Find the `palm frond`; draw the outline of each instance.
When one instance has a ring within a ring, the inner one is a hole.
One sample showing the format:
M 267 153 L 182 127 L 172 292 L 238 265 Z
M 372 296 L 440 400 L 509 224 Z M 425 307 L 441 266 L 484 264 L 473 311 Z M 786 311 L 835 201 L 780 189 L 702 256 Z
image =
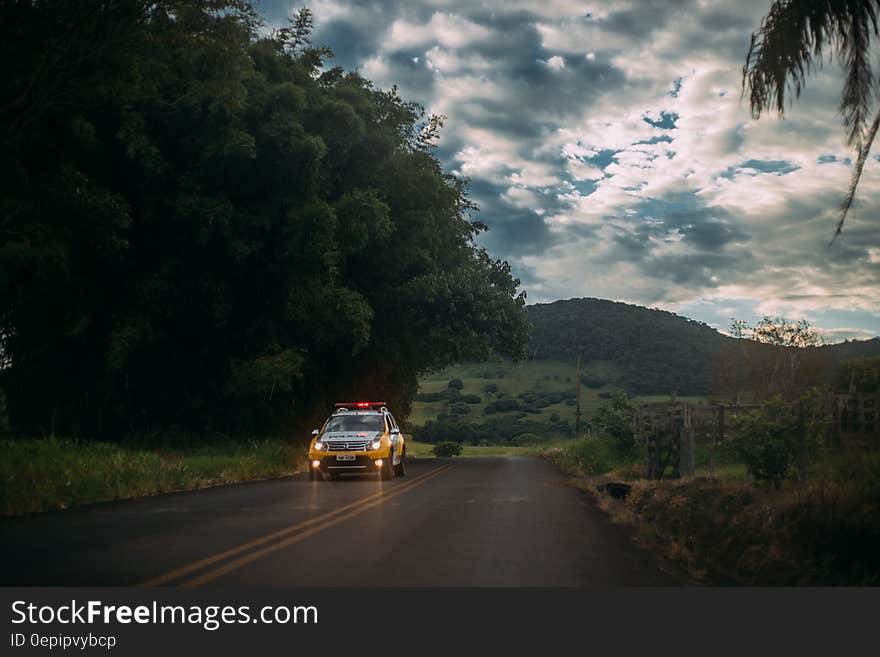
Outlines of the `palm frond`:
M 762 21 L 758 31 L 752 34 L 750 46 L 743 69 L 743 92 L 749 87 L 751 112 L 755 118 L 774 107 L 780 115 L 784 114 L 786 97 L 790 85 L 794 86 L 795 97 L 799 97 L 802 89 L 817 60 L 821 61 L 822 51 L 828 39 L 830 17 L 825 10 L 827 3 L 816 0 L 776 0 Z
M 869 119 L 871 103 L 875 88 L 875 77 L 870 61 L 870 47 L 871 33 L 877 34 L 877 6 L 868 2 L 849 2 L 848 15 L 841 17 L 842 24 L 838 28 L 838 47 L 845 70 L 845 78 L 841 98 L 840 109 L 847 134 L 847 144 L 861 153 Z
M 840 106 L 847 132 L 847 143 L 859 150 L 866 130 L 872 96 L 875 91 L 876 79 L 870 64 L 870 37 L 878 35 L 878 17 L 880 13 L 880 0 L 776 0 L 762 21 L 758 31 L 753 34 L 743 70 L 743 95 L 749 87 L 751 112 L 756 119 L 774 107 L 781 116 L 785 110 L 785 100 L 793 86 L 795 97 L 799 97 L 808 77 L 821 62 L 826 48 L 836 52 L 845 69 L 845 77 Z
M 786 98 L 793 89 L 795 97 L 799 97 L 809 75 L 822 64 L 825 51 L 832 57 L 835 53 L 844 69 L 844 80 L 839 108 L 846 133 L 846 143 L 858 153 L 847 196 L 842 206 L 840 218 L 832 243 L 841 232 L 843 224 L 850 208 L 869 152 L 877 132 L 880 113 L 870 127 L 868 123 L 874 98 L 878 91 L 877 77 L 870 63 L 872 37 L 880 36 L 880 0 L 776 0 L 753 35 L 743 70 L 743 96 L 748 86 L 750 93 L 750 109 L 755 119 L 774 108 L 780 116 L 784 115 Z
M 879 110 L 874 120 L 866 135 L 852 173 L 848 193 L 841 207 L 841 215 L 831 242 L 831 245 L 841 233 L 847 215 L 853 203 L 857 187 L 865 164 L 872 145 L 880 126 L 880 112 Z

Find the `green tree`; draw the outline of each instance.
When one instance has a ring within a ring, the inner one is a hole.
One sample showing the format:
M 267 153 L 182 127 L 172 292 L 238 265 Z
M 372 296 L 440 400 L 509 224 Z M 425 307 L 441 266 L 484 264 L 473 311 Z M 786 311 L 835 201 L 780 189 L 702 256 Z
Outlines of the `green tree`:
M 880 92 L 877 75 L 872 64 L 872 38 L 878 36 L 878 14 L 880 10 L 880 0 L 776 0 L 753 35 L 743 70 L 743 86 L 748 88 L 752 113 L 757 118 L 774 108 L 780 115 L 784 114 L 786 97 L 793 86 L 795 97 L 799 96 L 808 76 L 821 65 L 825 58 L 835 56 L 845 70 L 840 105 L 847 142 L 857 153 L 848 192 L 842 206 L 834 237 L 840 234 L 849 209 L 852 205 L 862 172 L 880 123 L 880 110 L 871 121 L 873 100 Z
M 800 348 L 817 346 L 822 343 L 822 338 L 818 332 L 808 321 L 804 319 L 793 321 L 780 317 L 765 316 L 753 326 L 742 320 L 732 320 L 731 327 L 731 334 L 738 338 L 752 340 L 765 344 L 781 347 L 791 347 Z
M 840 390 L 852 390 L 864 393 L 875 393 L 880 392 L 880 356 L 874 356 L 847 360 L 842 363 L 838 384 Z
M 753 326 L 742 320 L 731 320 L 731 334 L 743 341 L 733 359 L 727 358 L 726 368 L 731 371 L 744 362 L 749 372 L 749 384 L 753 393 L 766 400 L 779 395 L 790 400 L 801 395 L 807 389 L 820 383 L 824 379 L 825 362 L 814 348 L 823 342 L 822 335 L 806 320 L 791 321 L 785 318 L 766 316 Z
M 474 241 L 480 230 L 464 180 L 443 171 L 432 149 L 441 117 L 426 117 L 421 108 L 355 74 L 330 65 L 331 53 L 311 44 L 311 13 L 301 10 L 287 27 L 266 36 L 255 9 L 245 0 L 130 0 L 65 3 L 13 0 L 0 4 L 0 60 L 8 77 L 0 92 L 0 332 L 1 380 L 13 432 L 116 436 L 128 431 L 154 432 L 171 427 L 238 434 L 309 428 L 334 400 L 367 396 L 386 399 L 403 419 L 416 392 L 418 374 L 461 360 L 522 355 L 527 335 L 523 294 L 507 263 L 494 259 Z

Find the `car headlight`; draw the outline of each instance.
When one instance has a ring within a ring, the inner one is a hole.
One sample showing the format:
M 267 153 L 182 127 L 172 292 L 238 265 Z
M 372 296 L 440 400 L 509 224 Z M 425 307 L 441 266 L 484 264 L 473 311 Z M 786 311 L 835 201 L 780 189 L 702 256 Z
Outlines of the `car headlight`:
M 323 451 L 325 446 L 321 441 L 316 441 L 314 444 L 314 449 L 317 451 Z
M 377 450 L 381 448 L 381 439 L 374 439 L 371 444 L 371 446 L 373 450 Z

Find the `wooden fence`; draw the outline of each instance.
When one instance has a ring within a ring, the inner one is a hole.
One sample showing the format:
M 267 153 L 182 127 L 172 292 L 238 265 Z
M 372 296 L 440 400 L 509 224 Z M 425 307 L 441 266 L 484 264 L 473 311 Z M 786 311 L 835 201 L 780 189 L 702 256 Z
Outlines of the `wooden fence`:
M 708 449 L 710 470 L 714 470 L 716 456 L 726 438 L 730 422 L 738 415 L 759 408 L 760 404 L 729 404 L 681 402 L 672 397 L 669 401 L 640 404 L 636 407 L 633 417 L 636 439 L 646 446 L 646 461 L 648 476 L 652 478 L 691 476 L 694 471 L 694 452 L 696 444 L 705 445 Z M 826 410 L 828 421 L 827 445 L 845 448 L 868 449 L 880 449 L 880 395 L 868 395 L 836 393 L 829 396 Z M 799 471 L 804 469 L 803 459 L 799 459 Z
M 833 401 L 832 430 L 836 441 L 844 447 L 878 449 L 880 445 L 880 395 L 836 394 Z
M 694 471 L 694 454 L 696 443 L 709 446 L 710 469 L 714 469 L 716 453 L 724 438 L 729 419 L 740 413 L 755 409 L 756 405 L 697 404 L 679 401 L 673 398 L 669 401 L 642 404 L 637 407 L 634 414 L 634 428 L 637 439 L 647 446 L 647 469 L 649 478 L 692 476 Z

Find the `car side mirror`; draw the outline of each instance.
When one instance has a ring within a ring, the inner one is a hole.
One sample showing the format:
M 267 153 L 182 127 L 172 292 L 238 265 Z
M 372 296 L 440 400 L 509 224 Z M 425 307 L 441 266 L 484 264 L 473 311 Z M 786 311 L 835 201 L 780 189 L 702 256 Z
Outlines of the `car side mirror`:
M 400 432 L 399 428 L 392 428 L 390 432 L 390 434 L 391 434 L 395 435 L 400 433 Z
M 318 429 L 314 429 L 311 433 L 312 436 L 316 436 L 319 435 L 319 431 Z

